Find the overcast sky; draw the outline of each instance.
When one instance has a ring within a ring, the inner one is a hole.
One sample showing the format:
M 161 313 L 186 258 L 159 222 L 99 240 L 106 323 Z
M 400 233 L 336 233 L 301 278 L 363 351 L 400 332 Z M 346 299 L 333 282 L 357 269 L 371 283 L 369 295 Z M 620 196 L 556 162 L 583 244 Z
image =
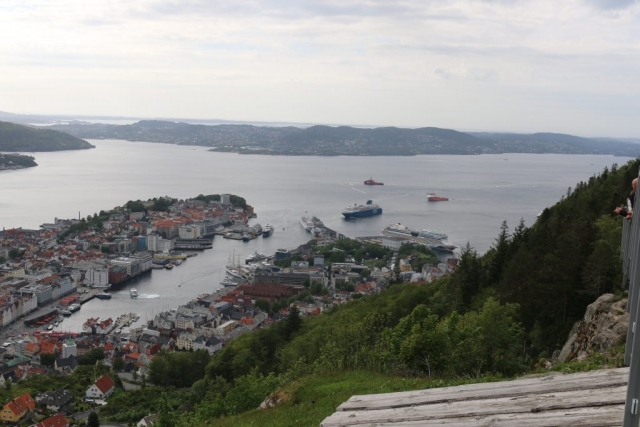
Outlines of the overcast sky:
M 633 0 L 469 0 L 465 1 L 393 0 L 271 0 L 207 0 L 42 0 L 1 0 L 0 13 L 0 110 L 17 113 L 69 114 L 201 118 L 414 127 L 433 126 L 462 130 L 549 131 L 589 136 L 640 137 L 640 2 Z

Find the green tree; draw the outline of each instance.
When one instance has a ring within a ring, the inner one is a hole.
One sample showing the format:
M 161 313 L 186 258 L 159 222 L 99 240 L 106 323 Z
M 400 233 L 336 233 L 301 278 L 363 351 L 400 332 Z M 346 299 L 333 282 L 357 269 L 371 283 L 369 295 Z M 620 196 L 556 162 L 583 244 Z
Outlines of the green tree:
M 89 415 L 88 417 L 87 426 L 90 427 L 100 427 L 100 421 L 99 417 L 97 413 L 92 411 Z
M 112 367 L 114 372 L 119 372 L 123 370 L 125 366 L 125 364 L 122 358 L 118 357 L 114 357 Z
M 44 353 L 40 355 L 40 362 L 43 366 L 52 367 L 53 367 L 56 359 L 56 355 L 52 353 Z
M 270 305 L 268 301 L 260 299 L 259 299 L 255 301 L 255 306 L 259 308 L 261 311 L 266 312 L 268 313 L 270 310 Z

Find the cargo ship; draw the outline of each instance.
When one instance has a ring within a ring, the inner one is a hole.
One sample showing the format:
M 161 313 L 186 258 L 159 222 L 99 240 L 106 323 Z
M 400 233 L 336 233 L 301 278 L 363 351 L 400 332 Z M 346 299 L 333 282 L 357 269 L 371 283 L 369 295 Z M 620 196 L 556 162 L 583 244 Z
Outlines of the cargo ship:
M 356 205 L 349 207 L 342 211 L 342 214 L 346 219 L 361 218 L 382 214 L 382 209 L 379 205 L 375 204 L 369 199 L 364 205 Z
M 363 182 L 365 183 L 363 184 L 368 185 L 383 185 L 385 184 L 381 182 L 377 182 L 372 179 L 370 179 Z
M 391 224 L 381 231 L 382 234 L 386 236 L 402 238 L 408 241 L 424 245 L 434 250 L 449 252 L 453 252 L 458 247 L 446 240 L 446 235 L 429 230 L 415 231 L 399 223 L 395 224 Z
M 444 201 L 448 201 L 449 199 L 450 198 L 438 196 L 434 193 L 429 193 L 427 199 L 427 200 L 431 202 Z

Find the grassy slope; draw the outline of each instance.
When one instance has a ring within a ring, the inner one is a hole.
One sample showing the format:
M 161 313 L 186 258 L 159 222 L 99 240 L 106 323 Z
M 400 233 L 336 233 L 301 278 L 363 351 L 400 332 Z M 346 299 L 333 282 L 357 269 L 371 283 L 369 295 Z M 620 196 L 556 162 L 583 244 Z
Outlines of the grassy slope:
M 500 381 L 505 378 L 490 376 L 471 379 L 459 379 L 449 380 L 418 378 L 406 378 L 381 374 L 365 371 L 349 371 L 322 375 L 314 375 L 300 380 L 277 393 L 283 397 L 283 402 L 274 408 L 266 410 L 257 409 L 235 416 L 216 420 L 211 424 L 217 427 L 238 427 L 251 426 L 272 427 L 301 426 L 318 427 L 323 420 L 334 412 L 338 406 L 354 395 L 387 393 L 485 382 Z M 605 353 L 592 354 L 586 361 L 560 364 L 553 367 L 552 371 L 560 371 L 568 373 L 601 369 L 623 367 L 624 345 Z M 543 373 L 547 370 L 539 368 L 527 374 Z

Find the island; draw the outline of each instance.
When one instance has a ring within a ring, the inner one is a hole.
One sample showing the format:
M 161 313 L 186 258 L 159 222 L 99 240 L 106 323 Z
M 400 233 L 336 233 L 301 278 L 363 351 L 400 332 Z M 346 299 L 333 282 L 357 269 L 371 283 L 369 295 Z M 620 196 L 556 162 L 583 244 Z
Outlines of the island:
M 0 171 L 7 170 L 14 170 L 28 168 L 37 166 L 34 157 L 25 155 L 15 154 L 4 154 L 0 153 Z
M 413 129 L 392 127 L 364 128 L 345 126 L 336 127 L 321 125 L 306 127 L 282 126 L 261 126 L 233 124 L 207 125 L 158 120 L 144 120 L 128 125 L 117 125 L 76 121 L 49 127 L 83 139 L 113 139 L 211 147 L 211 151 L 271 155 L 341 156 L 404 156 L 441 154 L 470 155 L 511 153 L 606 154 L 630 157 L 640 156 L 640 144 L 608 138 L 585 138 L 571 135 L 552 133 L 519 134 L 505 133 L 468 133 L 433 127 L 426 127 Z
M 96 148 L 91 144 L 69 134 L 50 129 L 39 129 L 12 123 L 0 121 L 0 152 L 41 152 L 71 150 Z

